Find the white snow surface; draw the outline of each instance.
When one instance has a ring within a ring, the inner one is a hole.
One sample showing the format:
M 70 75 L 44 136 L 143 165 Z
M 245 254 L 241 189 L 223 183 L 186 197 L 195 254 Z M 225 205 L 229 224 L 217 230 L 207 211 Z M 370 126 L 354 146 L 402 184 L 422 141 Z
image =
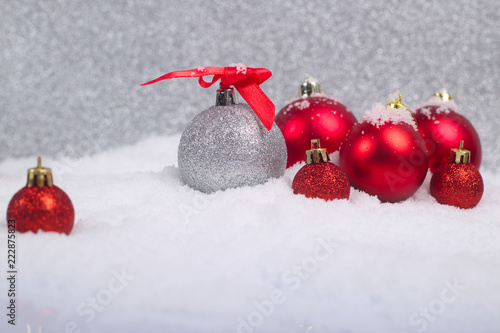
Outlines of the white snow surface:
M 17 326 L 6 324 L 7 282 L 3 277 L 0 284 L 1 332 L 27 332 L 27 323 L 33 332 L 78 332 L 347 332 L 498 332 L 500 328 L 500 220 L 500 174 L 490 171 L 483 173 L 485 191 L 479 206 L 469 210 L 440 205 L 429 195 L 429 175 L 420 190 L 408 200 L 397 204 L 381 203 L 375 198 L 351 188 L 351 199 L 327 202 L 292 194 L 291 183 L 301 164 L 288 169 L 283 177 L 258 186 L 234 189 L 207 195 L 193 190 L 181 183 L 176 159 L 179 135 L 148 138 L 132 146 L 125 146 L 75 160 L 43 160 L 44 167 L 52 167 L 55 183 L 71 197 L 76 213 L 75 227 L 69 236 L 53 233 L 17 234 Z M 0 200 L 4 213 L 13 194 L 26 184 L 26 170 L 37 163 L 34 158 L 5 159 L 0 165 Z M 7 229 L 4 223 L 0 231 L 0 248 L 5 252 Z M 6 272 L 6 258 L 4 254 L 0 267 Z M 335 163 L 339 154 L 332 154 Z

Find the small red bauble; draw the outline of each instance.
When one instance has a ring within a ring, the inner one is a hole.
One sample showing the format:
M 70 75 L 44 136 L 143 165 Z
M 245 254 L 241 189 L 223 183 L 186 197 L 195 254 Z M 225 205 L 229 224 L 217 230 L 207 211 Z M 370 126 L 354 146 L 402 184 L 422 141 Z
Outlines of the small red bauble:
M 449 158 L 449 162 L 441 165 L 434 173 L 431 179 L 430 186 L 431 195 L 441 204 L 449 205 L 465 209 L 475 207 L 481 199 L 484 189 L 484 184 L 481 175 L 475 166 L 470 163 L 471 151 L 463 149 L 463 141 L 461 141 L 459 149 L 452 149 Z
M 74 222 L 74 209 L 71 201 L 65 192 L 53 184 L 51 169 L 41 167 L 41 158 L 39 158 L 37 168 L 28 169 L 28 184 L 14 195 L 9 204 L 7 211 L 7 221 L 15 220 L 16 231 L 23 232 L 31 231 L 36 233 L 38 230 L 47 231 L 52 231 L 69 234 L 73 228 Z
M 348 199 L 350 194 L 350 186 L 349 181 L 343 170 L 334 164 L 329 162 L 329 158 L 326 149 L 320 149 L 320 140 L 311 140 L 311 150 L 306 150 L 306 165 L 301 168 L 296 174 L 292 183 L 292 188 L 295 194 L 302 194 L 309 198 L 321 198 L 325 200 L 344 199 Z
M 321 89 L 319 83 L 308 76 L 305 83 L 301 85 L 298 98 L 289 103 L 276 116 L 275 121 L 282 132 L 287 146 L 287 168 L 295 164 L 295 163 L 304 161 L 304 151 L 307 150 L 312 139 L 320 139 L 326 149 L 330 152 L 337 151 L 349 132 L 356 123 L 356 119 L 352 112 L 339 101 L 325 95 L 321 94 Z
M 480 139 L 473 125 L 463 116 L 450 95 L 444 89 L 435 94 L 427 101 L 417 106 L 415 113 L 415 118 L 418 124 L 418 129 L 426 144 L 429 154 L 429 167 L 432 173 L 442 164 L 448 162 L 448 157 L 450 150 L 460 145 L 460 140 L 464 140 L 467 148 L 471 151 L 471 159 L 470 163 L 479 168 L 482 156 Z
M 425 179 L 428 167 L 428 154 L 424 141 L 417 131 L 415 122 L 411 113 L 401 101 L 401 94 L 396 102 L 389 103 L 385 106 L 379 103 L 374 104 L 371 110 L 366 112 L 362 121 L 353 128 L 340 150 L 340 166 L 346 173 L 352 186 L 371 195 L 375 195 L 383 202 L 398 202 L 406 199 L 415 193 Z

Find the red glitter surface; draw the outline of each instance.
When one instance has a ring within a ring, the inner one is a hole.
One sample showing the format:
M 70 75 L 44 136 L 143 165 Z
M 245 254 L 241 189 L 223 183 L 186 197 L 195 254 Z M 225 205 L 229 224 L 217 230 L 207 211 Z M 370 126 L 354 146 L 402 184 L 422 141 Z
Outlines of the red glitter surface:
M 14 219 L 16 222 L 16 231 L 23 232 L 31 231 L 36 233 L 38 230 L 47 231 L 52 231 L 69 234 L 73 228 L 74 222 L 74 209 L 71 201 L 65 192 L 56 186 L 30 187 L 26 186 L 17 192 L 10 201 L 7 212 L 7 220 Z
M 483 180 L 478 170 L 471 164 L 444 163 L 434 173 L 431 179 L 430 188 L 431 195 L 441 204 L 450 205 L 461 208 L 471 208 L 477 205 L 481 199 L 484 189 Z
M 310 198 L 321 198 L 326 200 L 343 199 L 348 199 L 350 194 L 350 185 L 347 177 L 341 168 L 330 162 L 323 162 L 325 163 L 311 164 L 307 164 L 298 171 L 293 180 L 292 187 L 294 194 L 302 194 Z

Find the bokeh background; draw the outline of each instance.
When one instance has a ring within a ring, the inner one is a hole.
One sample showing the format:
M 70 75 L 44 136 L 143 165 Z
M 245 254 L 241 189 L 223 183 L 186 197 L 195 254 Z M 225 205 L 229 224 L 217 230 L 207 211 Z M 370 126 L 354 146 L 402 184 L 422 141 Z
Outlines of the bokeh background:
M 400 90 L 406 103 L 411 107 L 444 86 L 452 94 L 463 113 L 475 126 L 482 140 L 483 150 L 482 168 L 497 171 L 500 160 L 499 148 L 500 36 L 500 0 L 472 1 L 468 0 L 440 1 L 409 0 L 397 1 L 229 1 L 163 1 L 141 0 L 117 1 L 75 0 L 19 0 L 2 2 L 0 10 L 0 159 L 24 156 L 81 156 L 132 143 L 149 136 L 179 133 L 196 114 L 214 103 L 215 88 L 205 89 L 199 87 L 195 79 L 178 79 L 144 87 L 140 84 L 170 71 L 207 66 L 225 66 L 243 61 L 247 66 L 269 68 L 274 74 L 262 87 L 280 110 L 286 98 L 295 95 L 298 86 L 308 73 L 320 80 L 325 93 L 338 97 L 360 118 L 374 101 L 385 102 L 390 92 Z

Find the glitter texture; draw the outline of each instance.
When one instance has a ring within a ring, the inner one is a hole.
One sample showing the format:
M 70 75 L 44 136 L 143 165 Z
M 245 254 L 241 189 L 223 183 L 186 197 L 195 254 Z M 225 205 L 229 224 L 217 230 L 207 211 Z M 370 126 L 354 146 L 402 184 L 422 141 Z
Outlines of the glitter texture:
M 182 180 L 191 187 L 202 192 L 206 193 L 244 186 L 251 186 L 263 183 L 269 179 L 281 177 L 284 173 L 286 167 L 287 155 L 285 142 L 282 134 L 275 123 L 269 132 L 264 127 L 251 108 L 245 104 L 211 107 L 194 118 L 183 133 L 179 144 L 178 157 L 179 169 Z
M 500 21 L 500 2 L 496 0 L 482 1 L 458 0 L 437 3 L 425 0 L 333 1 L 307 0 L 254 2 L 185 0 L 176 2 L 145 0 L 113 1 L 68 1 L 38 0 L 34 1 L 3 1 L 0 13 L 0 74 L 0 159 L 17 156 L 41 155 L 51 157 L 62 155 L 80 156 L 135 142 L 151 135 L 181 133 L 192 118 L 207 106 L 205 100 L 212 99 L 213 91 L 192 93 L 196 82 L 158 87 L 145 88 L 138 86 L 154 74 L 210 64 L 223 66 L 227 64 L 243 62 L 249 66 L 270 68 L 274 76 L 262 86 L 279 111 L 287 98 L 295 95 L 296 84 L 308 74 L 318 79 L 331 94 L 340 97 L 359 119 L 373 101 L 379 101 L 392 91 L 399 88 L 407 105 L 413 105 L 443 87 L 447 88 L 478 131 L 484 147 L 499 146 L 498 135 L 492 135 L 500 125 L 498 114 L 498 97 L 500 89 L 500 37 L 498 25 Z M 484 152 L 482 167 L 497 171 L 500 155 L 492 149 Z
M 321 198 L 326 200 L 343 199 L 348 199 L 350 194 L 350 185 L 347 177 L 341 168 L 330 162 L 322 162 L 324 163 L 311 164 L 307 164 L 300 169 L 295 176 L 292 185 L 293 190 L 295 194 L 302 194 L 309 198 Z
M 7 220 L 14 219 L 16 222 L 16 231 L 23 232 L 31 231 L 36 233 L 38 230 L 47 231 L 52 231 L 69 234 L 73 228 L 74 222 L 74 209 L 71 200 L 63 190 L 54 185 L 50 187 L 45 186 L 41 187 L 25 187 L 20 190 L 14 195 L 9 204 L 7 212 Z
M 471 164 L 467 164 L 445 163 L 438 168 L 434 173 L 431 179 L 430 186 L 430 194 L 440 203 L 466 209 L 474 207 L 478 204 L 481 199 L 484 190 L 484 186 L 482 177 L 478 170 Z

